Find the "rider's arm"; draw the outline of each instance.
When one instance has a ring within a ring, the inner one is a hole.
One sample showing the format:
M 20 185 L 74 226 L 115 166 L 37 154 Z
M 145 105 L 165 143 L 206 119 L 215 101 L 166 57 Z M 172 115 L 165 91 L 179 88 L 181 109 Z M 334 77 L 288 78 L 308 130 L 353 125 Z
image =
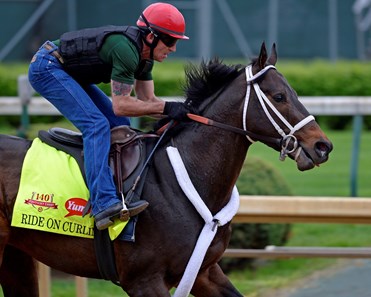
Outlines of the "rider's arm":
M 158 114 L 163 114 L 165 102 L 157 98 L 154 93 L 153 81 L 136 81 L 135 88 L 136 93 L 137 97 L 131 96 L 133 86 L 122 82 L 111 80 L 112 100 L 114 113 L 118 116 L 138 116 Z
M 157 98 L 154 93 L 154 85 L 153 80 L 136 80 L 134 86 L 136 97 L 142 100 L 143 101 L 156 101 L 161 100 Z

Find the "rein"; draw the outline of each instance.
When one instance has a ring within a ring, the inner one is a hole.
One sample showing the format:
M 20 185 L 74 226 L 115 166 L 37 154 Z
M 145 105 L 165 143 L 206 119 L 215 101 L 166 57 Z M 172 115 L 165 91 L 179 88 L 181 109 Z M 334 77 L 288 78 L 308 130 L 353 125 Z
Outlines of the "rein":
M 272 143 L 281 146 L 280 160 L 284 161 L 287 155 L 296 151 L 295 159 L 299 156 L 301 149 L 295 136 L 294 133 L 313 120 L 315 120 L 312 114 L 306 117 L 294 126 L 290 124 L 274 106 L 267 97 L 261 90 L 257 82 L 257 79 L 266 73 L 269 69 L 276 69 L 275 65 L 268 65 L 254 75 L 252 72 L 252 65 L 248 65 L 245 69 L 247 85 L 246 95 L 245 97 L 243 113 L 243 129 L 239 128 L 215 121 L 205 117 L 193 114 L 186 114 L 192 120 L 205 125 L 213 126 L 236 133 L 244 135 L 252 143 L 259 141 L 267 143 Z M 260 103 L 266 115 L 276 130 L 281 136 L 281 138 L 277 138 L 259 135 L 247 130 L 246 124 L 247 112 L 251 91 L 251 85 L 253 86 Z M 282 128 L 277 124 L 268 110 L 267 106 L 271 109 L 290 131 L 287 135 Z M 292 143 L 292 149 L 289 148 L 290 143 Z
M 194 121 L 205 125 L 217 127 L 232 132 L 243 135 L 249 138 L 253 138 L 263 142 L 267 142 L 280 145 L 281 141 L 280 139 L 261 135 L 242 129 L 229 125 L 219 122 L 213 120 L 202 116 L 189 113 L 187 115 L 190 119 Z

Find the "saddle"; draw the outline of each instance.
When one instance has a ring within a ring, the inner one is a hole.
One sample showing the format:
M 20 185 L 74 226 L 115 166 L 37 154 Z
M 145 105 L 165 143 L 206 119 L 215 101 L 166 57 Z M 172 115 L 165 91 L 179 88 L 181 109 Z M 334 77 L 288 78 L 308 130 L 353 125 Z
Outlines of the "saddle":
M 146 133 L 133 129 L 128 126 L 119 126 L 111 129 L 111 146 L 109 158 L 109 164 L 113 172 L 114 178 L 118 193 L 123 193 L 125 196 L 129 191 L 134 183 L 141 168 L 155 143 L 152 139 L 158 138 L 158 134 Z M 81 133 L 58 127 L 54 127 L 46 131 L 43 130 L 39 131 L 38 136 L 43 142 L 74 157 L 78 164 L 86 182 L 83 151 L 83 141 Z
M 143 168 L 144 164 L 149 164 L 147 159 L 156 143 L 157 134 L 145 133 L 131 128 L 127 126 L 119 126 L 111 129 L 111 147 L 109 157 L 109 164 L 113 172 L 114 178 L 118 193 L 126 195 L 130 193 L 128 200 L 135 202 L 140 199 L 148 167 Z M 86 183 L 86 178 L 84 166 L 83 146 L 83 142 L 81 133 L 76 132 L 62 128 L 55 127 L 47 131 L 41 130 L 38 135 L 41 141 L 60 150 L 65 152 L 75 158 L 79 166 Z M 97 258 L 97 263 L 102 277 L 107 280 L 111 280 L 114 284 L 119 285 L 118 277 L 114 257 L 115 259 L 112 243 L 109 237 L 107 229 L 101 231 L 95 228 L 94 233 L 94 242 Z M 134 241 L 134 233 L 137 217 L 132 217 L 129 221 L 119 238 L 128 241 Z M 88 202 L 85 212 L 89 212 L 90 203 Z

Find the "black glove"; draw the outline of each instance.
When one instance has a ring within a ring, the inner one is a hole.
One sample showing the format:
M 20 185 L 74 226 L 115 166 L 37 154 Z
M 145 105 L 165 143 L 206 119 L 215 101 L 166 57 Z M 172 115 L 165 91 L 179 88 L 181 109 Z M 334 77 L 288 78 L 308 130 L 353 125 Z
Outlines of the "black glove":
M 167 124 L 172 120 L 170 117 L 166 117 L 164 118 L 163 118 L 159 120 L 153 124 L 153 131 L 155 132 Z
M 164 112 L 163 113 L 164 115 L 168 115 L 169 117 L 178 121 L 186 121 L 190 119 L 187 117 L 187 113 L 192 113 L 191 109 L 188 106 L 181 102 L 165 102 Z

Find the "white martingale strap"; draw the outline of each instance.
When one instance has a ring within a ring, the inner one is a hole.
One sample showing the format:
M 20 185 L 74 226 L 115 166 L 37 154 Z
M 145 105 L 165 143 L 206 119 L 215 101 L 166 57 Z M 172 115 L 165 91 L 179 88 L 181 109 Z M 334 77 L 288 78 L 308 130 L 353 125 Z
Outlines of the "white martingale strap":
M 310 115 L 305 118 L 298 123 L 294 126 L 291 125 L 274 106 L 267 97 L 261 90 L 257 82 L 253 82 L 270 69 L 276 69 L 274 65 L 268 65 L 253 76 L 252 69 L 252 65 L 248 65 L 245 70 L 246 74 L 247 88 L 244 105 L 243 114 L 243 127 L 246 132 L 247 130 L 246 125 L 247 111 L 251 90 L 251 83 L 253 86 L 255 91 L 262 108 L 270 121 L 278 133 L 284 138 L 288 136 L 293 136 L 293 134 L 311 121 L 315 120 L 314 116 Z M 268 110 L 267 105 L 274 113 L 290 131 L 287 135 L 281 127 L 277 123 L 273 118 L 271 114 Z M 248 136 L 249 142 L 254 142 L 249 138 Z
M 231 221 L 234 216 L 237 212 L 239 207 L 239 194 L 236 186 L 234 186 L 230 200 L 214 217 L 198 193 L 191 181 L 181 157 L 177 148 L 169 146 L 166 150 L 177 180 L 184 193 L 193 205 L 205 222 L 205 224 L 201 232 L 197 241 L 193 252 L 186 267 L 184 274 L 173 296 L 174 297 L 188 297 L 191 290 L 207 251 L 216 234 L 218 227 L 226 224 Z

